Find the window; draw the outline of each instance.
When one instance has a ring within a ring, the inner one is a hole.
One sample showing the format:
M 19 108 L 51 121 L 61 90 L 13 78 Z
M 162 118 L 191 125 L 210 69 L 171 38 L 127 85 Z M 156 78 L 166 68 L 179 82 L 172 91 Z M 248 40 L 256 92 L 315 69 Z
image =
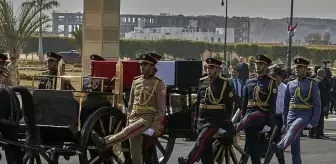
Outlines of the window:
M 218 38 L 218 42 L 221 42 L 221 38 Z

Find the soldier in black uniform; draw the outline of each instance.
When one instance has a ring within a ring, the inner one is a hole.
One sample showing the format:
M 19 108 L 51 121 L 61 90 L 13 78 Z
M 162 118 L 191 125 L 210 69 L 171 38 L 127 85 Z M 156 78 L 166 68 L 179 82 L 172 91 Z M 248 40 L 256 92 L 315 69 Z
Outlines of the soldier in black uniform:
M 47 55 L 48 59 L 47 60 L 48 71 L 42 73 L 42 75 L 44 75 L 57 76 L 58 70 L 58 66 L 59 62 L 62 58 L 62 56 L 61 56 L 56 53 L 52 52 L 48 52 Z M 56 88 L 57 80 L 61 80 L 56 78 L 50 77 L 42 77 L 38 86 L 38 89 L 51 89 Z M 62 89 L 67 90 L 75 90 L 71 83 L 69 79 L 61 79 L 64 80 L 64 84 L 62 87 Z
M 235 125 L 236 132 L 241 132 L 239 131 L 245 130 L 246 138 L 245 148 L 249 154 L 251 158 L 252 164 L 261 164 L 261 159 L 260 153 L 258 142 L 259 144 L 259 135 L 262 130 L 269 131 L 271 126 L 274 125 L 274 120 L 277 91 L 277 85 L 275 79 L 267 75 L 269 65 L 271 64 L 272 60 L 267 57 L 263 55 L 258 55 L 256 60 L 257 72 L 257 76 L 247 80 L 243 91 L 242 120 Z
M 178 164 L 193 164 L 201 159 L 202 163 L 207 164 L 214 164 L 213 157 L 212 144 L 214 140 L 214 135 L 219 134 L 232 135 L 233 127 L 231 120 L 231 116 L 233 108 L 233 92 L 232 87 L 227 79 L 220 76 L 220 66 L 222 62 L 213 58 L 207 58 L 206 61 L 207 65 L 206 66 L 208 76 L 201 78 L 199 86 L 196 104 L 198 108 L 196 109 L 197 127 L 199 134 L 195 145 L 191 151 L 186 159 L 182 157 L 178 157 Z

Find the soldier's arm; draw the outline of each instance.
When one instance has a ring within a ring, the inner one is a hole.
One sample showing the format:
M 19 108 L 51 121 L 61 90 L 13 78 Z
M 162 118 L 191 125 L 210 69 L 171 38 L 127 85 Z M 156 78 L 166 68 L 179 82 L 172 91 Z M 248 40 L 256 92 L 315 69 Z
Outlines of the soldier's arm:
M 248 95 L 247 86 L 246 88 L 247 85 L 246 86 L 245 84 L 243 91 L 243 96 L 242 107 L 241 112 L 242 110 L 241 115 L 243 117 L 244 117 L 246 113 L 248 102 Z M 247 84 L 247 81 L 246 83 Z
M 157 107 L 157 113 L 155 114 L 153 122 L 151 126 L 151 129 L 158 130 L 160 128 L 160 124 L 163 117 L 165 113 L 165 103 L 166 89 L 164 84 L 163 81 L 160 81 L 157 86 L 156 90 L 156 94 L 157 102 L 156 101 Z
M 289 110 L 290 97 L 290 93 L 289 86 L 291 84 L 287 84 L 286 86 L 284 98 L 283 113 L 283 124 L 286 128 L 287 126 L 287 118 Z
M 311 98 L 313 114 L 311 120 L 309 122 L 312 126 L 316 126 L 319 120 L 321 112 L 321 108 L 320 93 L 318 86 L 316 82 L 313 83 L 311 94 L 312 92 Z
M 278 87 L 276 86 L 278 86 L 275 80 L 274 79 L 272 85 L 271 90 L 272 88 L 271 93 L 272 91 L 269 103 L 270 109 L 269 107 L 268 113 L 269 111 L 268 116 L 269 119 L 268 126 L 272 125 L 271 126 L 275 124 L 275 120 L 276 106 L 277 93 Z
M 130 94 L 129 98 L 128 107 L 127 115 L 129 116 L 131 113 L 133 108 L 134 100 L 134 83 L 132 83 Z

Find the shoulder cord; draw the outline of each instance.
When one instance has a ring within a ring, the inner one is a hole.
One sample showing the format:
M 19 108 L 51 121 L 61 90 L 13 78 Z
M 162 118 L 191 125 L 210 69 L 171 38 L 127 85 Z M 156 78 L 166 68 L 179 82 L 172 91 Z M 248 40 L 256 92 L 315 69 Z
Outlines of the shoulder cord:
M 157 83 L 158 85 L 159 80 L 156 80 L 153 88 L 150 94 L 149 92 L 148 92 L 144 90 L 144 91 L 140 93 L 140 98 L 139 102 L 140 101 L 142 96 L 143 96 L 143 98 L 145 101 L 144 103 L 139 103 L 139 105 L 143 106 L 147 106 L 147 103 L 150 101 L 154 94 L 157 88 Z M 148 94 L 149 96 L 146 101 L 146 93 L 147 95 Z
M 224 81 L 221 92 L 220 97 L 217 101 L 216 98 L 215 98 L 211 89 L 210 84 L 206 90 L 205 95 L 207 95 L 209 99 L 209 101 L 213 104 L 219 104 L 219 102 L 223 99 L 225 88 L 226 90 L 227 85 L 227 81 Z
M 301 90 L 302 89 L 298 86 L 295 91 L 294 96 L 298 97 L 305 105 L 311 105 L 307 102 L 311 97 L 312 87 L 313 81 L 310 82 L 309 90 L 308 94 L 306 98 L 302 95 Z
M 254 89 L 254 93 L 253 95 L 255 98 L 257 102 L 257 106 L 263 110 L 267 110 L 267 108 L 263 108 L 261 104 L 267 103 L 269 101 L 272 91 L 273 81 L 275 80 L 270 80 L 270 82 L 268 84 L 268 95 L 265 101 L 262 101 L 259 94 L 260 92 L 265 94 L 267 94 L 261 91 L 261 88 L 258 83 L 257 85 Z

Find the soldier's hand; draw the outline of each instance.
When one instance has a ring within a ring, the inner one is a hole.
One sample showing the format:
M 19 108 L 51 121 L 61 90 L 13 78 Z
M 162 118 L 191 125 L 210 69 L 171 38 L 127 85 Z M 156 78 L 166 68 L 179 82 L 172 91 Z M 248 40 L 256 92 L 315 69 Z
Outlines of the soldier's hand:
M 155 132 L 155 130 L 150 128 L 146 130 L 143 134 L 150 136 L 153 136 Z

